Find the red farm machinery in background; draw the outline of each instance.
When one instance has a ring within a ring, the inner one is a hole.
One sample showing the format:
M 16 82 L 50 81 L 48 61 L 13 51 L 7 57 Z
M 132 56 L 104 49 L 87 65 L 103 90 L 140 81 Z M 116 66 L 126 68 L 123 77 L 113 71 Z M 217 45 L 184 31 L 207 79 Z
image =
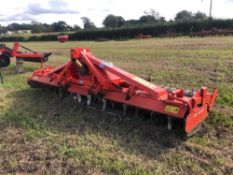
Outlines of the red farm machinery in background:
M 22 45 L 21 45 L 17 42 L 15 42 L 12 49 L 8 47 L 4 44 L 0 44 L 0 68 L 4 68 L 9 66 L 12 57 L 16 57 L 16 60 L 20 61 L 31 62 L 42 63 L 47 62 L 49 57 L 52 54 L 50 53 L 46 53 L 42 52 L 34 51 Z M 18 50 L 21 49 L 19 48 L 24 49 L 24 52 Z
M 193 134 L 201 123 L 205 120 L 213 106 L 219 90 L 215 89 L 209 93 L 206 87 L 201 88 L 198 92 L 181 89 L 171 89 L 158 86 L 123 70 L 113 65 L 112 63 L 106 62 L 96 57 L 90 53 L 90 49 L 76 48 L 71 50 L 71 58 L 64 64 L 56 68 L 51 67 L 41 68 L 35 71 L 32 76 L 28 78 L 27 83 L 33 88 L 47 88 L 55 90 L 62 96 L 69 93 L 75 101 L 88 106 L 97 106 L 100 110 L 104 111 L 114 110 L 112 109 L 121 107 L 121 116 L 124 117 L 130 112 L 134 112 L 136 116 L 143 111 L 147 111 L 154 117 L 160 116 L 167 121 L 168 130 L 173 128 L 173 121 L 178 121 L 183 125 L 178 125 L 180 130 L 184 130 L 187 135 Z
M 57 39 L 60 43 L 63 43 L 69 40 L 69 36 L 67 35 L 59 35 L 58 34 Z

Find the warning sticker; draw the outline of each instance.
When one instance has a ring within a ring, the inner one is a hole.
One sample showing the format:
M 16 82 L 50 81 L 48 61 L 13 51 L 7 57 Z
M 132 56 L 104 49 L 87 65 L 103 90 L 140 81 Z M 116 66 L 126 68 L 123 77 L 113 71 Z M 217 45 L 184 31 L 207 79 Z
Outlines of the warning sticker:
M 179 107 L 170 105 L 167 105 L 165 108 L 166 113 L 167 112 L 174 113 L 178 113 L 179 111 Z
M 134 77 L 133 79 L 139 83 L 140 83 L 152 89 L 156 88 L 157 86 L 139 77 Z

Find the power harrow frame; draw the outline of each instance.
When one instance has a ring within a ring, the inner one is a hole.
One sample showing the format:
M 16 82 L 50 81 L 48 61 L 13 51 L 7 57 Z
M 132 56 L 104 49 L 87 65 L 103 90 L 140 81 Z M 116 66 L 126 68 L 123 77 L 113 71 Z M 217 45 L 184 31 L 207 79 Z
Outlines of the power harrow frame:
M 85 98 L 87 106 L 90 106 L 93 102 L 94 97 L 98 97 L 99 101 L 101 104 L 101 110 L 105 111 L 109 103 L 113 104 L 115 103 L 122 104 L 123 114 L 121 115 L 126 116 L 127 110 L 134 108 L 136 116 L 139 110 L 146 110 L 156 114 L 161 114 L 167 118 L 167 123 L 168 129 L 172 129 L 172 122 L 174 118 L 183 121 L 184 126 L 179 128 L 180 130 L 184 130 L 187 135 L 192 134 L 197 128 L 206 118 L 209 112 L 212 108 L 218 94 L 218 90 L 214 88 L 213 92 L 208 92 L 206 87 L 201 88 L 198 92 L 179 89 L 170 89 L 159 86 L 145 80 L 123 70 L 115 66 L 111 63 L 106 62 L 92 55 L 89 48 L 75 48 L 71 50 L 71 59 L 64 64 L 56 68 L 51 67 L 41 68 L 35 71 L 32 76 L 28 78 L 27 83 L 33 88 L 40 88 L 49 87 L 58 91 L 60 95 L 67 94 L 71 94 L 75 100 L 81 103 Z M 152 115 L 155 117 L 158 115 Z

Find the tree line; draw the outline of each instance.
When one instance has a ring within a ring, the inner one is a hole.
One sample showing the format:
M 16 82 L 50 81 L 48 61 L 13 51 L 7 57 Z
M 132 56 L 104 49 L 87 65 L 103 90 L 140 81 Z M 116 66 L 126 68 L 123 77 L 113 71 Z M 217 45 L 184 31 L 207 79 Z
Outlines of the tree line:
M 189 21 L 204 20 L 208 19 L 208 18 L 205 13 L 199 12 L 193 14 L 192 12 L 184 10 L 177 13 L 174 20 L 171 20 L 167 21 L 165 17 L 159 15 L 159 13 L 152 9 L 149 11 L 145 11 L 143 16 L 142 16 L 137 20 L 124 20 L 124 18 L 120 16 L 109 15 L 104 19 L 103 24 L 106 28 L 107 28 L 128 27 L 146 25 L 150 24 L 161 24 L 175 22 Z
M 69 35 L 69 39 L 74 41 L 87 40 L 105 41 L 108 40 L 126 40 L 134 37 L 140 33 L 152 35 L 154 37 L 158 37 L 169 32 L 175 33 L 178 35 L 189 35 L 193 32 L 197 32 L 204 29 L 209 30 L 213 28 L 226 29 L 233 29 L 233 19 L 229 19 L 225 20 L 221 19 L 215 19 L 211 20 L 205 19 L 207 20 L 193 20 L 189 21 L 169 22 L 161 24 L 156 24 L 137 26 L 130 27 L 114 28 L 100 28 L 89 30 L 81 30 L 77 32 L 71 33 Z M 34 35 L 28 37 L 18 36 L 2 36 L 0 39 L 1 42 L 28 41 L 57 41 L 57 34 L 51 33 L 52 34 Z
M 189 11 L 184 10 L 177 13 L 174 19 L 175 20 L 171 20 L 167 21 L 165 17 L 158 15 L 160 14 L 153 9 L 152 9 L 148 11 L 145 11 L 143 15 L 138 19 L 134 19 L 126 20 L 121 16 L 116 16 L 112 14 L 107 15 L 103 21 L 103 25 L 102 29 L 106 29 L 125 28 L 142 26 L 162 24 L 178 22 L 193 21 L 200 21 L 207 20 L 208 18 L 206 14 L 201 12 L 193 13 Z M 6 26 L 0 26 L 1 30 L 1 33 L 6 33 L 9 31 L 15 32 L 21 30 L 29 30 L 33 33 L 42 33 L 57 32 L 78 31 L 82 30 L 82 28 L 78 25 L 71 26 L 69 25 L 64 21 L 60 21 L 49 24 L 33 21 L 29 24 L 24 24 L 13 23 Z M 98 29 L 94 23 L 90 19 L 86 17 L 82 17 L 81 19 L 83 23 L 83 29 L 85 30 L 93 30 Z

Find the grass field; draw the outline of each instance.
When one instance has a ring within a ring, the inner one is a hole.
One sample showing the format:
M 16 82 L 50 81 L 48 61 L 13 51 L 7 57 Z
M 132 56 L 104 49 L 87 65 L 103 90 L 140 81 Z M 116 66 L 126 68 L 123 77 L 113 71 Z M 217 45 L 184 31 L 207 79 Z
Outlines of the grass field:
M 214 108 L 198 134 L 186 141 L 172 132 L 168 132 L 165 128 L 155 125 L 152 120 L 133 119 L 122 121 L 109 115 L 82 108 L 73 103 L 70 98 L 60 99 L 51 93 L 29 88 L 25 80 L 38 65 L 25 63 L 26 74 L 15 74 L 15 66 L 13 62 L 8 69 L 3 71 L 5 82 L 0 88 L 0 174 L 127 174 L 233 174 L 233 37 L 214 37 L 210 38 L 183 38 L 169 39 L 133 40 L 121 42 L 112 41 L 106 42 L 70 42 L 63 44 L 54 42 L 22 43 L 32 49 L 52 51 L 53 55 L 47 65 L 59 65 L 69 58 L 69 49 L 75 47 L 89 47 L 96 56 L 112 62 L 122 68 L 145 78 L 148 73 L 152 74 L 154 83 L 172 87 L 197 88 L 204 86 L 219 88 L 220 93 Z

